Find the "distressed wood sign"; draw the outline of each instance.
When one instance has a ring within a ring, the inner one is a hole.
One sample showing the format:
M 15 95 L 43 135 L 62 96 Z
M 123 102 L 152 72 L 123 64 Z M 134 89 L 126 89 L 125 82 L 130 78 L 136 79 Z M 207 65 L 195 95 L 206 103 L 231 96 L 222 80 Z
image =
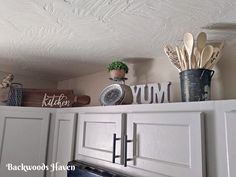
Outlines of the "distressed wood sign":
M 133 104 L 143 104 L 162 103 L 166 103 L 170 101 L 170 88 L 171 82 L 165 82 L 161 83 L 154 83 L 143 85 L 139 85 L 131 86 L 131 88 L 133 95 Z
M 24 88 L 22 94 L 22 106 L 39 107 L 47 107 L 60 108 L 65 107 L 82 106 L 86 105 L 90 103 L 90 97 L 86 95 L 82 95 L 80 96 L 74 95 L 73 90 L 67 90 L 47 89 L 30 89 Z
M 46 93 L 45 92 L 44 97 L 42 103 L 42 107 L 60 107 L 58 108 L 65 107 L 69 107 L 71 105 L 71 101 L 68 98 L 68 97 L 63 94 L 63 93 L 59 95 L 58 96 L 54 94 L 51 96 Z

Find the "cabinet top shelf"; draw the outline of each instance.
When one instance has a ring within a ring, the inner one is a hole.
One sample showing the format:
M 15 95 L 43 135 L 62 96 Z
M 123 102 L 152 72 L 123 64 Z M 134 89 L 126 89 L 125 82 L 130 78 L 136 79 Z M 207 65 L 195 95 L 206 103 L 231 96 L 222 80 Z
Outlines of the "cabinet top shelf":
M 71 112 L 78 113 L 95 112 L 97 113 L 102 112 L 100 113 L 105 112 L 110 113 L 108 112 L 117 113 L 135 112 L 158 111 L 170 111 L 168 110 L 174 111 L 178 111 L 185 110 L 187 109 L 191 111 L 202 110 L 211 110 L 214 106 L 215 103 L 222 103 L 235 104 L 236 106 L 236 99 L 232 100 L 214 100 L 210 101 L 192 102 L 174 102 L 170 103 L 150 104 L 138 104 L 124 105 L 104 106 L 94 106 L 80 107 L 60 108 L 51 108 L 31 107 L 20 107 L 4 106 L 0 106 L 0 111 L 7 110 L 16 110 L 21 111 L 22 109 L 26 110 L 27 109 L 30 111 L 37 110 L 41 109 L 42 110 L 54 112 Z
M 79 113 L 93 112 L 97 113 L 102 112 L 110 112 L 115 113 L 113 112 L 119 113 L 134 112 L 159 111 L 167 111 L 169 110 L 174 111 L 178 111 L 185 110 L 187 109 L 191 111 L 202 110 L 210 110 L 214 108 L 215 103 L 222 103 L 235 104 L 236 106 L 236 100 L 211 100 L 211 101 L 191 102 L 176 102 L 170 103 L 150 104 L 139 104 L 123 105 L 103 106 L 99 106 L 81 107 L 65 108 L 57 109 L 58 112 L 81 112 Z

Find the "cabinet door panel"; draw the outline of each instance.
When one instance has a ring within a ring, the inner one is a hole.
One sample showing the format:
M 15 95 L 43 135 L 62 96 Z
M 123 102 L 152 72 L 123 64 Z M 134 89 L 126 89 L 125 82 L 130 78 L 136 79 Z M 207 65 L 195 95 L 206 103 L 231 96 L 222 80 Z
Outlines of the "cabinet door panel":
M 78 154 L 102 160 L 111 162 L 112 160 L 113 146 L 113 134 L 116 133 L 117 137 L 117 138 L 121 138 L 122 130 L 122 124 L 123 118 L 122 114 L 80 114 L 79 117 L 78 126 L 79 128 L 78 133 L 79 142 L 77 147 L 78 153 Z M 116 155 L 120 155 L 121 151 L 121 142 L 119 139 L 116 144 Z M 118 162 L 118 158 L 116 161 Z
M 129 113 L 127 116 L 127 134 L 129 139 L 133 139 L 133 143 L 128 143 L 128 158 L 133 158 L 133 161 L 128 161 L 128 166 L 145 170 L 158 174 L 176 177 L 202 177 L 204 174 L 203 155 L 202 124 L 203 123 L 201 113 L 197 112 L 173 112 L 171 113 Z
M 236 131 L 236 101 L 234 100 L 229 100 L 225 101 L 220 101 L 215 103 L 215 115 L 214 120 L 215 120 L 214 124 L 215 131 L 210 134 L 211 138 L 214 140 L 214 147 L 212 148 L 214 153 L 207 159 L 208 164 L 212 164 L 209 175 L 209 177 L 232 177 L 236 176 L 236 155 L 235 151 L 236 145 L 235 135 Z
M 73 113 L 57 113 L 56 116 L 55 130 L 53 148 L 53 162 L 56 164 L 66 166 L 69 161 L 73 160 L 74 156 L 74 144 L 76 115 Z M 52 175 L 54 177 L 63 177 L 67 176 L 67 171 L 63 170 L 61 171 L 54 171 Z
M 46 163 L 46 156 L 47 148 L 48 134 L 50 115 L 48 112 L 39 111 L 29 111 L 29 109 L 21 111 L 16 111 L 15 112 L 13 108 L 11 111 L 1 111 L 0 116 L 0 167 L 0 177 L 4 176 L 17 177 L 21 176 L 28 177 L 43 177 L 45 172 L 46 171 L 40 170 L 36 170 L 28 171 L 27 173 L 21 170 L 19 171 L 11 171 L 6 168 L 6 164 L 19 165 L 23 164 L 26 165 L 41 165 Z
M 231 111 L 233 112 L 226 112 L 225 115 L 225 126 L 226 144 L 227 161 L 228 175 L 229 177 L 234 176 L 235 176 L 236 172 L 236 141 L 235 139 L 236 131 L 235 127 L 236 123 L 236 111 Z

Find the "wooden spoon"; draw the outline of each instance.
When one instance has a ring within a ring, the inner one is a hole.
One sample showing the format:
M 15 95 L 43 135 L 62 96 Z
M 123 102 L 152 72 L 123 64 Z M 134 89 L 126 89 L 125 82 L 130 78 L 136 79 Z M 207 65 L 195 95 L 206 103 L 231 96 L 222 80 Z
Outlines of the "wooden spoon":
M 190 33 L 185 33 L 184 36 L 184 40 L 183 38 L 184 45 L 187 51 L 188 55 L 189 69 L 193 68 L 192 67 L 192 56 L 194 45 L 194 39 L 192 34 Z
M 203 50 L 201 54 L 200 68 L 204 68 L 202 67 L 205 66 L 205 65 L 212 56 L 214 50 L 213 46 L 209 45 L 207 45 Z
M 192 55 L 192 69 L 196 69 L 197 67 L 197 63 L 196 56 L 194 55 Z
M 186 56 L 185 52 L 186 54 L 185 49 L 183 45 L 182 48 L 180 50 L 180 54 L 183 62 L 184 68 L 185 70 L 189 69 L 188 66 L 188 62 L 186 58 Z
M 194 54 L 196 58 L 197 65 L 196 68 L 200 68 L 201 55 L 198 49 L 196 47 L 194 50 Z
M 197 37 L 196 46 L 197 44 L 197 50 L 201 53 L 206 44 L 207 38 L 207 36 L 205 32 L 200 32 Z

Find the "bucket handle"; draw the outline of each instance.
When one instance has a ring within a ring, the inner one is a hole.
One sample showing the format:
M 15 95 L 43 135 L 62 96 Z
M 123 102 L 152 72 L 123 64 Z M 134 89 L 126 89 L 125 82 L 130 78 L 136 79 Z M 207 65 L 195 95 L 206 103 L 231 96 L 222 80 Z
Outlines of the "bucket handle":
M 210 77 L 212 78 L 215 72 L 216 71 L 212 70 L 211 73 Z
M 214 70 L 211 70 L 210 78 L 212 78 L 215 72 Z M 201 75 L 200 78 L 200 80 L 203 76 L 205 72 L 205 70 L 204 70 Z

